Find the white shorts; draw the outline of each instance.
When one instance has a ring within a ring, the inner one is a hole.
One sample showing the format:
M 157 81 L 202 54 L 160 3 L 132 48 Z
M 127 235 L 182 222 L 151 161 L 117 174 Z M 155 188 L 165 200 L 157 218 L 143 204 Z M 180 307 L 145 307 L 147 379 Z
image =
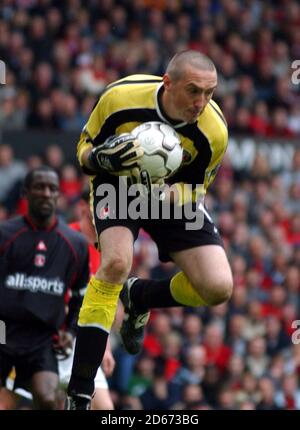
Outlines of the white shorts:
M 22 388 L 19 388 L 13 389 L 14 383 L 14 378 L 10 377 L 8 377 L 6 381 L 6 388 L 11 391 L 13 391 L 17 394 L 29 400 L 32 400 L 32 394 L 28 391 Z
M 59 380 L 61 384 L 66 385 L 68 384 L 71 376 L 71 373 L 73 361 L 74 356 L 75 342 L 74 343 L 72 353 L 69 357 L 63 360 L 59 360 L 58 362 Z M 94 380 L 95 388 L 101 388 L 108 389 L 108 384 L 105 376 L 103 370 L 99 366 L 96 376 Z
M 60 383 L 67 386 L 70 379 L 73 360 L 73 352 L 68 358 L 64 360 L 60 360 L 58 363 L 59 373 L 59 379 Z M 17 394 L 29 400 L 33 400 L 32 393 L 22 388 L 17 388 L 13 390 L 14 382 L 14 378 L 9 377 L 6 381 L 6 388 L 11 391 L 14 391 Z M 108 384 L 105 376 L 103 370 L 99 366 L 96 376 L 94 380 L 95 389 L 99 388 L 108 389 Z

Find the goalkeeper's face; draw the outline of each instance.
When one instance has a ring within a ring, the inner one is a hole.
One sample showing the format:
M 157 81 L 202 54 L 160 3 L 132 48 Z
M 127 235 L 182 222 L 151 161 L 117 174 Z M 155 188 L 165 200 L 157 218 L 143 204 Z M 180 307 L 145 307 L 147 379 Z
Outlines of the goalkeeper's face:
M 54 172 L 44 172 L 36 172 L 29 187 L 26 191 L 26 195 L 28 202 L 29 213 L 34 219 L 46 221 L 51 221 L 51 219 L 55 213 L 57 205 L 57 201 L 59 196 L 59 180 L 58 175 Z
M 194 123 L 203 111 L 210 100 L 217 85 L 217 75 L 216 71 L 212 71 L 200 70 L 187 65 L 182 74 L 178 79 L 174 80 L 167 74 L 164 77 L 164 82 L 165 92 L 163 98 L 164 108 L 169 116 L 173 119 L 184 121 L 188 123 Z

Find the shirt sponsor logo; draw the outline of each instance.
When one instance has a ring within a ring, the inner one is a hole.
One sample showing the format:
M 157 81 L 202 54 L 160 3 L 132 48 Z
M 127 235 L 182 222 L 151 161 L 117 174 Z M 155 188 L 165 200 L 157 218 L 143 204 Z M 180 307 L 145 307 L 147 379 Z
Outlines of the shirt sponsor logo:
M 4 321 L 0 320 L 0 344 L 6 344 L 6 326 Z
M 6 66 L 4 62 L 5 61 L 0 60 L 0 84 L 4 85 L 6 82 Z
M 28 276 L 22 273 L 15 273 L 15 274 L 7 276 L 5 282 L 5 286 L 8 288 L 18 290 L 27 290 L 33 293 L 41 292 L 47 294 L 61 296 L 64 292 L 64 288 L 65 284 L 59 278 L 49 279 L 38 277 L 32 276 Z
M 36 254 L 34 260 L 34 265 L 37 267 L 43 267 L 45 265 L 46 259 L 44 255 L 42 254 Z

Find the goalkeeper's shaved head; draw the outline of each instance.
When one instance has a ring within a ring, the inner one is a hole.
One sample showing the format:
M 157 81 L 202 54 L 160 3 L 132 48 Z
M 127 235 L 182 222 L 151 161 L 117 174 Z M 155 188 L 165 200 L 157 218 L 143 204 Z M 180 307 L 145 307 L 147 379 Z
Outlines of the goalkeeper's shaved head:
M 165 111 L 170 118 L 183 121 L 189 123 L 195 123 L 212 97 L 218 81 L 216 68 L 212 60 L 205 55 L 197 51 L 188 50 L 176 54 L 171 60 L 163 77 L 162 105 Z
M 174 82 L 179 79 L 184 75 L 187 66 L 193 67 L 201 71 L 216 72 L 215 66 L 211 59 L 205 55 L 197 51 L 190 50 L 186 50 L 176 54 L 170 61 L 167 67 L 166 72 Z

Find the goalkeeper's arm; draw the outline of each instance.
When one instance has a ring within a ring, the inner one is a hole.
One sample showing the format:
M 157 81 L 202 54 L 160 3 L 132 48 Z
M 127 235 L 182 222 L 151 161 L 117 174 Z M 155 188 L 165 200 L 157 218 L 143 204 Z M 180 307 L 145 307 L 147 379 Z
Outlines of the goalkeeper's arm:
M 91 166 L 89 161 L 90 155 L 93 149 L 93 147 L 88 147 L 90 148 L 85 149 L 82 153 L 80 161 L 80 164 L 86 168 L 90 171 L 93 172 L 92 166 Z

